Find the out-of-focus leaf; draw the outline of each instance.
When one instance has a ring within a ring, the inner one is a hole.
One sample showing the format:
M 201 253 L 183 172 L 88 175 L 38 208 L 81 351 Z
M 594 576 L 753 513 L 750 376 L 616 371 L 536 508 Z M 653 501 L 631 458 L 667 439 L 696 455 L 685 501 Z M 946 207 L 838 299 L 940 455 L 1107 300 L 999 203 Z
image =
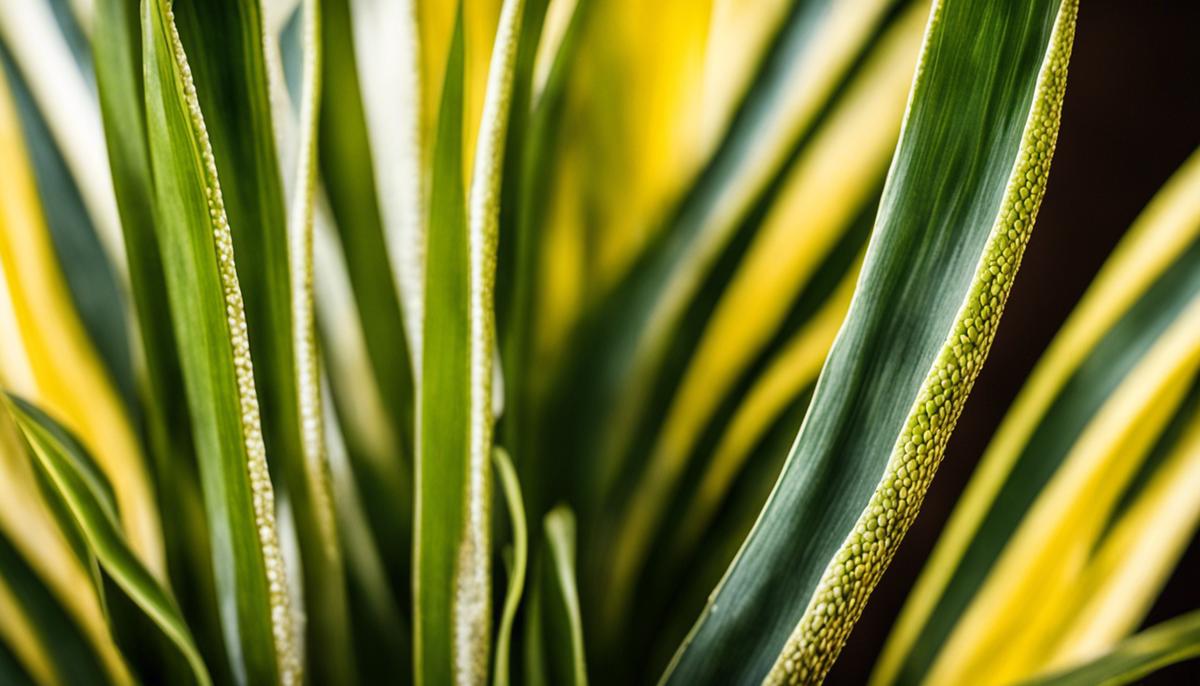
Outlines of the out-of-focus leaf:
M 1185 660 L 1200 656 L 1200 612 L 1193 612 L 1152 627 L 1119 643 L 1113 650 L 1084 664 L 1030 681 L 1027 686 L 1119 686 L 1132 683 L 1163 667 Z
M 332 133 L 333 120 L 325 131 L 354 147 L 335 152 L 356 176 L 374 171 L 369 191 L 359 190 L 360 201 L 372 203 L 356 211 L 370 213 L 362 222 L 341 226 L 348 258 L 365 258 L 365 268 L 374 270 L 375 280 L 356 287 L 357 291 L 391 285 L 395 290 L 391 294 L 375 293 L 377 304 L 388 307 L 380 315 L 387 316 L 402 303 L 407 352 L 411 355 L 411 371 L 418 377 L 423 368 L 421 351 L 425 302 L 428 193 L 427 164 L 431 161 L 433 132 L 443 68 L 448 68 L 445 53 L 438 57 L 436 69 L 424 69 L 423 49 L 435 42 L 444 49 L 449 45 L 432 39 L 439 33 L 426 26 L 418 31 L 422 10 L 435 7 L 438 14 L 452 21 L 455 2 L 422 3 L 416 0 L 352 2 L 338 0 L 333 37 L 346 41 L 335 49 L 344 70 L 335 77 L 353 79 L 340 87 L 355 101 L 336 105 L 342 112 L 336 121 L 344 127 L 342 133 Z M 346 182 L 330 178 L 334 209 L 340 224 L 350 209 L 338 196 L 349 197 L 350 189 L 338 190 Z M 360 309 L 371 311 L 360 294 Z M 360 149 L 365 155 L 349 157 Z M 377 252 L 367 255 L 367 245 Z M 392 348 L 386 355 L 398 357 Z M 451 24 L 445 23 L 447 39 Z M 368 159 L 373 166 L 362 168 Z
M 57 525 L 57 520 L 41 496 L 37 475 L 26 446 L 9 411 L 0 410 L 0 577 L 5 585 L 0 597 L 0 631 L 33 676 L 49 671 L 56 673 L 63 684 L 127 683 L 132 679 L 109 631 L 101 601 L 97 596 L 94 571 L 82 562 Z M 0 317 L 0 331 L 13 324 L 5 317 Z M 11 378 L 0 373 L 0 381 L 7 385 Z
M 197 451 L 207 516 L 212 532 L 212 551 L 218 594 L 227 600 L 220 606 L 235 678 L 256 683 L 293 682 L 300 674 L 283 563 L 275 525 L 274 494 L 268 470 L 245 315 L 231 234 L 213 151 L 186 54 L 169 7 L 164 1 L 143 2 L 142 31 L 147 121 L 155 194 L 155 217 Z M 266 234 L 268 223 L 251 224 L 245 233 Z M 290 366 L 291 355 L 273 364 Z M 270 138 L 257 144 L 274 145 Z
M 719 296 L 799 156 L 861 67 L 872 41 L 900 21 L 902 2 L 854 3 L 833 8 L 820 0 L 796 4 L 783 22 L 722 140 L 694 174 L 672 169 L 681 178 L 692 178 L 677 201 L 656 211 L 641 224 L 626 228 L 626 216 L 638 214 L 628 207 L 627 187 L 636 186 L 632 170 L 616 175 L 611 198 L 590 198 L 582 211 L 604 236 L 630 231 L 647 233 L 646 245 L 617 284 L 590 298 L 595 302 L 573 335 L 570 356 L 557 378 L 545 411 L 543 455 L 536 455 L 539 470 L 547 471 L 566 461 L 554 457 L 569 450 L 581 476 L 559 475 L 546 479 L 562 488 L 578 480 L 592 485 L 582 495 L 599 500 L 586 509 L 613 508 L 640 462 L 632 459 L 646 451 L 665 408 Z M 590 194 L 597 183 L 586 183 L 593 167 L 604 167 L 603 150 L 619 146 L 602 138 L 596 161 L 588 158 L 583 180 Z M 605 207 L 622 207 L 622 217 L 607 219 L 600 215 Z M 586 243 L 581 249 L 590 255 L 603 247 Z M 599 122 L 593 124 L 597 137 L 606 130 Z M 589 274 L 590 283 L 601 280 L 598 274 Z M 592 25 L 605 23 L 593 16 Z
M 20 122 L 47 225 L 73 304 L 107 370 L 126 404 L 135 415 L 139 409 L 135 403 L 133 360 L 131 354 L 125 293 L 120 283 L 116 265 L 112 264 L 95 229 L 94 224 L 60 148 L 25 78 L 0 39 L 0 56 Z
M 783 472 L 755 527 L 665 676 L 667 683 L 725 683 L 742 680 L 794 683 L 819 681 L 828 670 L 917 511 L 972 384 L 986 356 L 1044 189 L 1056 136 L 1078 5 L 1071 1 L 1022 6 L 940 1 L 933 9 L 904 124 L 855 296 L 819 379 L 811 405 Z
M 303 37 L 298 133 L 296 142 L 296 167 L 291 192 L 288 233 L 290 245 L 293 340 L 303 466 L 304 502 L 309 512 L 304 514 L 309 528 L 301 533 L 310 540 L 301 543 L 306 589 L 306 611 L 310 624 L 310 644 L 314 648 L 308 653 L 314 680 L 331 683 L 348 683 L 356 680 L 351 646 L 353 634 L 347 608 L 346 577 L 336 521 L 326 441 L 323 391 L 319 366 L 314 295 L 314 230 L 317 196 L 318 121 L 322 86 L 321 17 L 319 0 L 303 0 L 300 7 Z
M 588 682 L 584 646 L 584 641 L 576 577 L 576 527 L 573 512 L 563 507 L 557 507 L 546 516 L 544 523 L 547 568 L 543 576 L 544 584 L 543 606 L 548 648 L 547 653 L 553 683 L 585 686 Z
M 48 416 L 20 399 L 13 397 L 8 400 L 23 432 L 39 462 L 68 506 L 88 545 L 104 569 L 130 598 L 149 616 L 185 657 L 197 683 L 203 686 L 212 683 L 189 630 L 173 598 L 156 580 L 128 546 L 116 517 L 115 503 L 110 500 L 111 494 L 105 491 L 107 484 L 99 480 L 90 456 L 78 453 L 79 443 L 60 440 L 61 431 Z
M 133 684 L 132 679 L 121 657 L 117 654 L 101 618 L 97 615 L 107 654 L 97 652 L 97 644 L 88 636 L 89 630 L 78 623 L 79 618 L 61 604 L 39 575 L 23 557 L 6 535 L 0 534 L 0 610 L 0 634 L 11 645 L 27 671 L 41 680 L 44 673 L 50 677 L 41 683 L 59 683 L 69 686 L 86 686 L 90 684 Z M 80 594 L 91 594 L 92 584 L 84 582 L 82 591 L 71 589 Z
M 532 0 L 527 4 L 515 69 L 511 118 L 506 144 L 507 150 L 500 208 L 500 225 L 511 228 L 501 233 L 497 256 L 496 313 L 503 378 L 514 380 L 504 386 L 504 410 L 500 441 L 519 456 L 535 449 L 536 403 L 546 383 L 545 365 L 535 365 L 532 361 L 544 358 L 537 346 L 537 332 L 543 316 L 537 301 L 549 228 L 549 199 L 543 195 L 559 164 L 552 154 L 561 122 L 565 87 L 584 14 L 579 3 L 572 3 L 568 24 L 552 56 L 538 55 L 552 37 L 541 36 L 548 9 L 546 0 Z M 551 59 L 553 64 L 535 95 L 534 78 L 535 58 Z M 545 505 L 533 500 L 532 505 L 540 510 Z M 530 478 L 530 485 L 537 486 L 537 480 Z
M 20 67 L 65 159 L 111 262 L 127 288 L 123 241 L 97 104 L 83 71 L 79 68 L 46 0 L 6 0 L 0 3 L 0 36 Z
M 526 676 L 525 683 L 533 685 L 550 684 L 570 684 L 574 686 L 585 686 L 588 682 L 582 621 L 576 574 L 576 521 L 573 512 L 561 504 L 551 510 L 543 520 L 542 556 L 538 562 L 532 582 L 531 599 L 526 611 Z
M 47 683 L 51 680 L 51 673 L 48 661 L 42 656 L 26 657 L 25 662 L 31 666 L 32 670 L 37 676 L 38 682 L 30 674 L 15 653 L 16 648 L 11 648 L 10 644 L 20 644 L 26 641 L 31 632 L 21 626 L 10 632 L 5 631 L 5 620 L 0 620 L 0 635 L 8 633 L 0 643 L 0 681 L 13 686 L 32 686 L 36 683 Z M 0 607 L 8 618 L 14 618 L 16 610 L 12 605 L 11 595 L 0 581 Z
M 899 129 L 922 33 L 924 14 L 916 7 L 886 36 L 828 117 L 795 164 L 747 251 L 715 303 L 647 455 L 644 471 L 635 479 L 613 555 L 613 606 L 629 597 L 628 585 L 641 566 L 661 520 L 708 425 L 713 422 L 727 396 L 737 393 L 739 382 L 797 310 L 805 306 L 815 314 L 823 292 L 805 292 L 827 262 L 839 263 L 838 245 L 853 229 L 863 206 L 872 207 Z M 810 319 L 793 328 L 809 332 L 826 347 L 809 351 L 808 378 L 797 379 L 797 386 L 812 383 L 850 300 L 847 292 L 838 311 Z
M 507 453 L 500 448 L 494 452 L 494 462 L 508 510 L 513 540 L 508 566 L 508 585 L 499 626 L 497 630 L 492 686 L 507 686 L 510 682 L 510 647 L 513 625 L 524 591 L 528 549 L 528 534 L 522 494 L 517 474 Z
M 161 579 L 164 569 L 160 521 L 143 454 L 123 405 L 74 310 L 50 240 L 4 77 L 0 74 L 0 167 L 5 168 L 5 183 L 0 185 L 0 254 L 6 283 L 6 293 L 17 325 L 11 334 L 24 352 L 23 361 L 6 357 L 4 374 L 11 387 L 54 412 L 73 430 L 96 456 L 113 485 L 121 512 L 122 522 L 140 559 Z M 26 368 L 13 369 L 9 362 Z
M 414 369 L 398 292 L 389 261 L 372 164 L 377 153 L 368 140 L 355 48 L 358 38 L 352 31 L 352 11 L 347 0 L 324 0 L 322 7 L 323 74 L 322 107 L 319 119 L 320 165 L 329 206 L 317 205 L 315 284 L 324 358 L 328 364 L 333 398 L 373 539 L 384 562 L 392 592 L 404 610 L 410 608 L 413 533 Z M 394 8 L 396 3 L 355 3 L 353 17 L 370 6 L 380 9 Z M 407 672 L 411 670 L 411 644 L 400 649 Z
M 324 184 L 346 263 L 354 266 L 346 271 L 359 315 L 359 326 L 372 372 L 393 430 L 399 437 L 390 459 L 411 467 L 413 439 L 413 373 L 398 294 L 389 264 L 372 165 L 366 164 L 376 156 L 367 136 L 348 0 L 322 0 L 322 107 L 319 119 L 320 164 Z M 397 500 L 411 503 L 411 495 Z
M 953 680 L 983 673 L 998 681 L 1017 679 L 1097 653 L 1131 632 L 1141 620 L 1196 527 L 1200 500 L 1183 494 L 1198 457 L 1185 429 L 1192 423 L 1200 388 L 1194 381 L 1200 357 L 1200 155 L 1195 155 L 1153 200 L 1114 253 L 1038 365 L 991 444 L 907 604 L 876 669 L 875 683 Z M 1136 527 L 1158 522 L 1154 536 L 1138 535 Z
M 385 562 L 371 534 L 367 516 L 336 414 L 331 407 L 325 407 L 325 430 L 340 538 L 345 554 L 349 585 L 352 616 L 356 626 L 355 639 L 358 661 L 358 671 L 363 679 L 392 679 L 412 673 L 410 627 L 400 610 L 397 597 L 389 586 Z

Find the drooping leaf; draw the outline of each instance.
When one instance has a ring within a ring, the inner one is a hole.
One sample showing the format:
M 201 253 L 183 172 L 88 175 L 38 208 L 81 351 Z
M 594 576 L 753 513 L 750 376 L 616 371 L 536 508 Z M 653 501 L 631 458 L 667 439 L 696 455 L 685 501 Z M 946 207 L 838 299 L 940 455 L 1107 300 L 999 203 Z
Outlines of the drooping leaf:
M 116 515 L 115 505 L 90 456 L 81 453 L 78 442 L 61 440 L 62 430 L 44 413 L 16 397 L 9 397 L 8 403 L 40 464 L 66 503 L 89 546 L 106 572 L 137 605 L 149 616 L 185 657 L 198 684 L 206 686 L 212 682 L 176 602 L 140 561 L 126 542 Z
M 46 226 L 4 77 L 0 74 L 0 164 L 5 170 L 5 182 L 0 187 L 0 257 L 6 282 L 5 292 L 14 316 L 13 344 L 24 350 L 21 361 L 6 355 L 5 383 L 57 414 L 83 441 L 99 461 L 113 485 L 119 505 L 123 524 L 140 559 L 160 578 L 164 571 L 161 526 L 145 459 L 124 406 L 74 310 Z
M 0 580 L 0 632 L 32 674 L 55 673 L 63 684 L 130 683 L 131 676 L 106 623 L 105 609 L 96 592 L 96 577 L 65 537 L 57 519 L 39 493 L 39 479 L 27 447 L 10 413 L 5 409 L 0 412 Z M 0 321 L 0 327 L 8 325 L 8 321 Z
M 96 647 L 69 608 L 60 604 L 52 591 L 5 534 L 0 536 L 0 635 L 11 648 L 26 671 L 39 679 L 39 683 L 56 682 L 71 686 L 85 686 L 89 684 L 132 684 L 132 679 L 120 657 L 116 656 L 116 663 L 107 660 L 116 654 L 110 640 L 107 647 L 112 653 L 107 656 L 97 652 Z
M 948 1 L 934 6 L 900 138 L 855 296 L 819 379 L 811 405 L 783 472 L 755 527 L 666 674 L 667 683 L 725 683 L 742 680 L 794 683 L 819 681 L 827 671 L 917 512 L 972 383 L 984 360 L 1043 193 L 1056 136 L 1077 7 L 1073 1 L 1016 6 Z

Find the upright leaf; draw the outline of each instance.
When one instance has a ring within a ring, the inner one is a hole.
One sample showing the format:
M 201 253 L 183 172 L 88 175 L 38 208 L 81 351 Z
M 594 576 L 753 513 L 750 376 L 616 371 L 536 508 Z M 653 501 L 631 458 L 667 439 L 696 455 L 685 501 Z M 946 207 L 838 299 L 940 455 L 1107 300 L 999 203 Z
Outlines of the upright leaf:
M 290 496 L 295 500 L 301 527 L 301 555 L 304 566 L 309 638 L 314 650 L 307 652 L 314 680 L 326 683 L 347 683 L 355 680 L 351 625 L 348 615 L 345 573 L 336 522 L 325 433 L 321 377 L 318 358 L 314 295 L 314 230 L 317 190 L 318 123 L 322 68 L 320 3 L 316 0 L 304 0 L 300 8 L 303 36 L 298 132 L 294 143 L 296 155 L 288 222 L 292 336 L 301 450 L 301 466 L 289 480 Z
M 496 639 L 492 686 L 507 686 L 510 682 L 510 647 L 513 625 L 524 591 L 528 550 L 528 536 L 526 518 L 520 486 L 515 469 L 506 452 L 497 448 L 493 460 L 499 477 L 509 515 L 510 526 L 513 534 L 512 549 L 506 549 L 508 572 L 507 590 Z
M 460 565 L 464 564 L 459 551 L 466 533 L 466 485 L 469 478 L 468 415 L 471 396 L 468 341 L 467 225 L 462 167 L 463 37 L 459 20 L 447 65 L 435 146 L 431 186 L 427 277 L 439 287 L 426 290 L 423 343 L 429 354 L 422 356 L 423 370 L 419 378 L 413 570 L 414 657 L 415 683 L 432 685 L 451 682 L 457 665 L 455 646 Z
M 236 679 L 257 683 L 293 683 L 300 675 L 283 563 L 275 526 L 274 493 L 267 465 L 246 321 L 232 239 L 212 148 L 186 54 L 169 5 L 159 0 L 143 3 L 142 30 L 147 122 L 155 193 L 155 215 L 199 463 L 206 510 L 212 534 L 213 561 L 219 595 L 227 600 L 220 608 Z
M 207 547 L 209 532 L 200 504 L 201 496 L 189 416 L 153 211 L 154 193 L 148 145 L 142 65 L 142 42 L 138 0 L 98 0 L 94 17 L 96 34 L 104 38 L 92 44 L 100 104 L 124 242 L 143 367 L 138 379 L 144 428 L 155 471 L 155 487 L 163 522 L 168 572 L 183 611 L 193 627 L 202 651 L 211 658 L 220 682 L 227 662 L 218 619 L 213 572 Z
M 364 140 L 357 132 L 348 134 L 349 142 L 370 147 L 368 158 L 373 164 L 373 178 L 379 190 L 378 205 L 371 207 L 381 221 L 382 235 L 360 236 L 360 240 L 382 241 L 383 252 L 372 256 L 367 265 L 383 259 L 391 268 L 386 283 L 394 285 L 402 310 L 413 373 L 418 377 L 424 368 L 422 362 L 427 250 L 427 173 L 431 150 L 425 143 L 427 132 L 423 111 L 438 116 L 437 97 L 430 77 L 451 60 L 441 55 L 435 69 L 422 74 L 422 50 L 431 39 L 431 32 L 418 30 L 418 0 L 401 0 L 397 2 L 351 2 L 346 18 L 354 17 L 353 32 L 346 26 L 344 34 L 354 40 L 340 50 L 353 49 L 344 59 L 359 70 L 348 77 L 354 79 L 354 95 L 362 97 L 356 104 L 340 106 L 359 110 L 348 114 L 354 127 L 363 127 Z M 452 20 L 453 2 L 438 2 L 439 11 Z
M 773 683 L 808 683 L 822 680 L 915 515 L 989 346 L 1043 193 L 1057 130 L 1077 7 L 1073 0 L 1016 5 L 946 0 L 934 6 L 900 138 L 855 296 L 819 379 L 811 405 L 786 466 L 755 527 L 667 672 L 667 683 L 721 683 L 766 680 Z
M 580 601 L 577 580 L 576 556 L 577 546 L 576 520 L 572 511 L 563 504 L 550 511 L 543 520 L 540 557 L 535 564 L 531 585 L 530 600 L 525 611 L 524 631 L 525 655 L 525 683 L 531 686 L 543 686 L 547 684 L 570 684 L 574 686 L 586 686 L 588 679 Z
M 497 30 L 468 196 L 464 194 L 462 164 L 465 49 L 461 14 L 448 59 L 435 152 L 426 279 L 438 287 L 426 289 L 423 370 L 421 374 L 415 557 L 416 666 L 418 683 L 481 683 L 488 675 L 491 625 L 490 519 L 495 333 L 493 298 L 498 231 L 500 182 L 516 51 L 523 6 L 522 0 L 505 0 Z
M 354 13 L 348 0 L 322 0 L 322 96 L 319 120 L 319 162 L 331 223 L 318 216 L 315 256 L 318 316 L 325 359 L 329 363 L 333 401 L 339 414 L 368 519 L 387 566 L 388 577 L 402 607 L 409 607 L 411 579 L 415 390 L 414 371 L 399 294 L 389 260 L 373 164 L 377 153 L 368 137 L 356 50 L 355 14 L 369 3 L 356 3 Z M 376 3 L 377 7 L 393 7 L 396 3 Z

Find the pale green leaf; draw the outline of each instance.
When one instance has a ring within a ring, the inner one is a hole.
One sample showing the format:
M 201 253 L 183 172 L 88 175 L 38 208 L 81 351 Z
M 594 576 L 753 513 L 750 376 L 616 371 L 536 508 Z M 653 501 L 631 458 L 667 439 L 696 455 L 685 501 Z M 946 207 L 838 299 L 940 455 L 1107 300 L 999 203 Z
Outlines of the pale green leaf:
M 495 656 L 493 668 L 493 686 L 507 686 L 510 682 L 510 648 L 513 625 L 524 591 L 528 550 L 528 536 L 526 518 L 520 484 L 511 460 L 503 449 L 496 449 L 493 459 L 507 506 L 513 539 L 507 572 L 508 578 L 504 604 L 495 642 Z

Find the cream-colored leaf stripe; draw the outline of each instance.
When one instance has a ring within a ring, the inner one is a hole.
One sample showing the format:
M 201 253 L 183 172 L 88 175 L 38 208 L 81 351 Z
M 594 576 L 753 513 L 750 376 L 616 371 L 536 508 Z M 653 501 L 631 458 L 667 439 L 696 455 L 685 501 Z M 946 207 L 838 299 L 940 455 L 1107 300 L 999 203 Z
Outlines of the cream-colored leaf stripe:
M 1042 65 L 1020 147 L 996 220 L 979 262 L 973 283 L 937 360 L 921 388 L 881 480 L 855 527 L 826 569 L 800 621 L 765 681 L 772 684 L 818 683 L 827 672 L 915 516 L 947 444 L 952 429 L 991 344 L 1042 197 L 1057 136 L 1079 1 L 1064 0 L 1059 10 Z M 940 21 L 943 4 L 935 5 L 927 32 L 932 32 Z M 924 54 L 914 82 L 919 84 Z
M 329 468 L 325 446 L 320 376 L 317 352 L 313 284 L 314 265 L 313 246 L 315 196 L 317 183 L 316 164 L 316 120 L 319 107 L 320 81 L 319 14 L 317 0 L 303 0 L 301 7 L 304 26 L 303 79 L 295 179 L 288 225 L 293 335 L 302 450 L 309 488 L 326 556 L 334 561 L 340 557 L 330 485 Z
M 422 108 L 427 94 L 422 91 L 421 53 L 422 37 L 418 29 L 417 0 L 353 0 L 351 4 L 354 40 L 368 134 L 371 143 L 374 174 L 378 186 L 385 241 L 401 304 L 415 379 L 419 381 L 422 368 L 422 339 L 425 282 L 427 187 L 423 151 Z
M 476 683 L 486 680 L 490 661 L 491 605 L 490 557 L 491 553 L 491 461 L 494 424 L 493 390 L 496 343 L 493 303 L 498 240 L 501 175 L 514 76 L 516 49 L 525 0 L 504 0 L 497 29 L 473 165 L 467 212 L 469 308 L 468 330 L 469 382 L 468 467 L 464 494 L 465 508 L 464 529 L 457 557 L 453 610 L 455 675 L 459 683 Z

